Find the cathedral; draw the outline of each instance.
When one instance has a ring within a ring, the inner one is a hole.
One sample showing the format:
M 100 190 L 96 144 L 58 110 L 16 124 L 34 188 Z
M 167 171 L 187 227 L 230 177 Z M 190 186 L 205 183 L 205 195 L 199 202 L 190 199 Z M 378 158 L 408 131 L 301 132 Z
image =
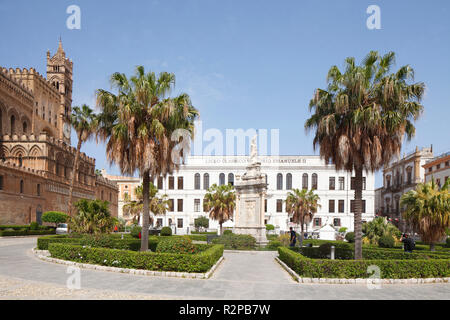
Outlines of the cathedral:
M 38 73 L 34 68 L 12 69 L 0 67 L 0 224 L 28 224 L 34 221 L 41 223 L 42 212 L 51 211 L 59 211 L 68 212 L 69 189 L 76 149 L 71 146 L 71 131 L 70 120 L 72 100 L 73 62 L 66 56 L 60 39 L 57 51 L 53 56 L 48 51 L 46 58 L 47 65 L 46 78 Z M 76 175 L 73 194 L 74 202 L 80 199 L 97 199 L 109 201 L 112 216 L 117 217 L 118 188 L 115 183 L 95 173 L 95 160 L 81 152 Z

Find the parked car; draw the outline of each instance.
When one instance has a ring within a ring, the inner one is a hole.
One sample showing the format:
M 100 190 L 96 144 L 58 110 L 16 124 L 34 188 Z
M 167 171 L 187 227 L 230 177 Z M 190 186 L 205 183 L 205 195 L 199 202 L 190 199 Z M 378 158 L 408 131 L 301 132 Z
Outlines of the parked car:
M 68 232 L 68 225 L 65 223 L 60 223 L 62 224 L 58 224 L 56 230 L 56 234 L 67 234 Z

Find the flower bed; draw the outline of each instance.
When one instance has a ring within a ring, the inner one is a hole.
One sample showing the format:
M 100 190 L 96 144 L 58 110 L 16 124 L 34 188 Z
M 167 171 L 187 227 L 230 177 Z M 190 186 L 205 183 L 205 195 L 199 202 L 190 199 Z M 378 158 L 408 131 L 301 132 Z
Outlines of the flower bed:
M 395 254 L 396 260 L 391 252 L 387 253 L 389 258 L 383 258 L 363 260 L 340 260 L 318 259 L 312 259 L 285 247 L 280 247 L 278 250 L 280 260 L 302 277 L 315 278 L 339 278 L 356 279 L 360 278 L 364 279 L 372 276 L 368 272 L 369 266 L 376 266 L 380 268 L 381 274 L 381 278 L 386 279 L 432 278 L 450 277 L 450 258 L 440 259 L 443 256 L 428 256 L 428 259 L 422 259 L 422 257 L 410 255 L 408 259 L 406 255 L 401 257 Z M 379 253 L 370 252 L 369 255 L 378 256 Z
M 48 246 L 51 257 L 70 261 L 122 268 L 140 269 L 156 271 L 194 272 L 206 272 L 223 256 L 223 245 L 210 245 L 212 246 L 203 245 L 199 253 L 193 254 L 166 253 L 144 252 L 103 248 L 84 247 L 76 244 L 50 243 Z

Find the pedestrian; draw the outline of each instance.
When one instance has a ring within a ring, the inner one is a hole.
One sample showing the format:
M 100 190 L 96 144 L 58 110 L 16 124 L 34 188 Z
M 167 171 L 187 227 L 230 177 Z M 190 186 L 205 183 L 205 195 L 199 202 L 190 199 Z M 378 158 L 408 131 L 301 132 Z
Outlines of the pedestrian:
M 415 248 L 415 244 L 414 240 L 411 237 L 410 238 L 408 234 L 404 233 L 401 238 L 400 241 L 403 243 L 404 249 L 405 252 L 412 253 L 413 249 Z
M 139 239 L 141 239 L 141 232 L 139 232 L 138 237 L 139 235 Z
M 118 229 L 117 224 L 114 228 L 114 232 L 118 232 Z
M 296 241 L 297 236 L 295 231 L 294 231 L 292 227 L 290 227 L 290 245 L 291 247 L 295 247 Z

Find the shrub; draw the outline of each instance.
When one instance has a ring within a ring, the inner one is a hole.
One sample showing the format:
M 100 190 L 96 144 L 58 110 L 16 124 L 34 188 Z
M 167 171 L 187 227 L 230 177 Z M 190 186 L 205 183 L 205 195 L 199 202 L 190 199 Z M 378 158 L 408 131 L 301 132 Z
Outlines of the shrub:
M 71 261 L 101 265 L 122 268 L 128 268 L 158 271 L 191 272 L 206 272 L 218 261 L 223 254 L 223 246 L 219 245 L 210 246 L 206 245 L 201 246 L 203 250 L 196 254 L 180 254 L 168 253 L 140 252 L 102 248 L 90 248 L 72 244 L 53 243 L 48 246 L 52 257 Z
M 349 232 L 345 235 L 345 239 L 350 243 L 354 243 L 355 241 L 355 236 L 354 232 Z
M 47 211 L 49 212 L 45 212 L 42 216 L 42 221 L 49 223 L 54 223 L 56 227 L 58 223 L 64 223 L 68 221 L 68 215 L 62 212 L 54 211 Z
M 39 224 L 36 222 L 31 222 L 30 225 L 29 229 L 35 231 L 35 230 L 39 230 Z M 22 230 L 23 232 L 25 228 L 23 228 Z
M 191 231 L 191 234 L 194 235 L 208 235 L 208 234 L 212 235 L 216 235 L 218 233 L 216 232 L 205 232 L 195 231 Z
M 230 250 L 234 249 L 239 250 L 252 250 L 255 248 L 256 242 L 255 238 L 249 235 L 247 235 L 229 234 L 231 235 L 223 235 L 212 240 L 212 243 L 217 244 L 222 244 L 226 247 L 224 248 Z
M 347 231 L 347 227 L 341 227 L 338 231 L 338 232 L 343 233 L 345 233 Z
M 203 216 L 200 217 L 194 220 L 195 229 L 196 228 L 198 229 L 202 228 L 206 229 L 209 228 L 209 219 L 207 217 Z
M 270 224 L 266 224 L 266 229 L 267 231 L 274 230 L 275 229 L 274 225 Z
M 165 253 L 179 253 L 192 254 L 197 252 L 195 247 L 190 238 L 186 237 L 170 237 L 172 238 L 163 239 L 157 244 L 156 252 Z
M 135 238 L 139 238 L 139 234 L 142 230 L 141 226 L 135 225 L 131 228 L 130 232 L 131 236 Z
M 172 234 L 172 229 L 169 227 L 163 227 L 161 230 L 161 231 L 160 235 L 163 236 L 171 236 Z
M 267 244 L 266 248 L 271 250 L 275 250 L 279 247 L 283 245 L 282 244 L 280 241 L 276 240 L 272 240 Z
M 233 233 L 232 230 L 224 230 L 223 235 L 229 235 Z
M 384 248 L 393 248 L 395 243 L 395 241 L 393 237 L 389 235 L 383 235 L 385 236 L 381 236 L 378 240 L 378 243 L 379 247 Z
M 372 265 L 378 266 L 381 271 L 381 278 L 401 279 L 410 278 L 429 278 L 446 277 L 450 276 L 450 259 L 392 260 L 344 260 L 310 259 L 288 248 L 280 247 L 278 248 L 279 258 L 298 274 L 303 277 L 320 278 L 368 278 L 372 275 L 367 273 L 368 267 Z

